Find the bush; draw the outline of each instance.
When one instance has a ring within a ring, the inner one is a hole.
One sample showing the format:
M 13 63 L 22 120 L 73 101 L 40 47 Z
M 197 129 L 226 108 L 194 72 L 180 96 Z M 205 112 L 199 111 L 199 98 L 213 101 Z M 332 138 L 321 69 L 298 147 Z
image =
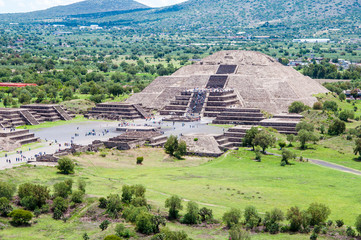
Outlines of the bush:
M 106 213 L 107 213 L 112 217 L 116 218 L 118 217 L 118 213 L 122 208 L 121 200 L 119 195 L 117 194 L 110 194 L 107 198 Z
M 342 220 L 336 220 L 336 224 L 338 228 L 339 226 L 339 228 L 343 226 L 344 225 L 344 221 Z
M 105 237 L 104 240 L 121 240 L 123 239 L 115 235 L 109 235 Z
M 320 102 L 315 102 L 313 106 L 313 109 L 316 110 L 322 110 L 323 108 L 323 104 Z
M 348 226 L 346 230 L 346 235 L 349 237 L 356 237 L 356 235 L 357 235 L 355 231 L 352 227 Z
M 149 235 L 155 232 L 155 227 L 152 220 L 153 220 L 153 215 L 147 212 L 141 212 L 136 218 L 136 228 L 138 232 Z
M 355 225 L 356 229 L 359 233 L 360 235 L 361 233 L 361 213 L 356 219 Z
M 63 218 L 64 214 L 63 213 L 60 209 L 56 208 L 55 210 L 54 208 L 53 215 L 53 219 L 58 220 L 62 218 Z
M 183 141 L 178 142 L 178 140 L 176 136 L 171 135 L 168 139 L 164 146 L 165 150 L 166 153 L 179 159 L 186 154 L 187 150 L 187 147 L 185 142 Z
M 298 101 L 293 102 L 291 105 L 290 104 L 288 111 L 289 109 L 289 113 L 300 113 L 306 110 L 307 110 L 307 106 L 303 103 Z
M 321 230 L 321 227 L 317 225 L 315 225 L 313 231 L 314 233 L 319 234 Z
M 21 206 L 22 206 L 28 210 L 31 210 L 32 211 L 39 207 L 38 206 L 36 200 L 33 196 L 27 196 L 23 198 L 22 198 L 20 202 Z
M 99 199 L 99 203 L 98 207 L 104 209 L 107 207 L 107 202 L 106 198 L 102 197 L 100 198 Z
M 110 223 L 108 220 L 104 220 L 99 226 L 99 228 L 103 231 L 107 229 Z
M 201 222 L 206 222 L 212 220 L 213 220 L 213 214 L 212 209 L 209 209 L 205 207 L 204 207 L 200 209 L 199 214 Z
M 329 135 L 339 135 L 345 132 L 346 128 L 346 126 L 345 122 L 342 121 L 338 119 L 335 119 L 331 124 L 329 127 L 328 132 Z
M 136 162 L 137 165 L 142 165 L 142 163 L 144 159 L 144 157 L 137 157 Z
M 323 109 L 325 110 L 329 110 L 335 112 L 337 112 L 338 108 L 338 106 L 336 102 L 332 101 L 325 101 L 323 105 Z
M 1 197 L 0 200 L 0 215 L 6 217 L 13 209 L 8 198 L 4 197 Z
M 22 200 L 26 197 L 31 197 L 34 202 L 34 206 L 35 205 L 40 208 L 46 203 L 46 200 L 50 199 L 49 189 L 45 186 L 38 185 L 29 183 L 24 183 L 19 186 L 18 193 L 20 200 Z
M 4 197 L 8 199 L 9 200 L 11 200 L 16 190 L 16 186 L 13 184 L 1 181 L 0 182 L 0 198 Z
M 282 211 L 276 208 L 270 212 L 266 212 L 264 222 L 264 226 L 266 227 L 266 231 L 270 232 L 272 234 L 276 234 L 279 230 L 280 227 L 279 222 L 284 220 L 284 215 Z
M 8 215 L 12 218 L 11 223 L 12 224 L 16 226 L 27 225 L 28 225 L 31 220 L 33 216 L 31 212 L 26 210 L 21 209 L 18 209 L 14 210 Z
M 132 232 L 123 225 L 125 224 L 117 224 L 115 228 L 115 232 L 118 237 L 129 238 L 135 235 L 134 234 L 133 232 Z
M 229 239 L 234 240 L 250 240 L 251 238 L 248 232 L 242 229 L 243 228 L 239 225 L 234 225 L 229 231 Z
M 330 214 L 331 214 L 331 210 L 326 205 L 318 203 L 312 203 L 307 210 L 307 212 L 310 216 L 310 224 L 311 226 L 320 225 L 320 224 L 325 222 Z
M 316 233 L 312 233 L 311 237 L 310 235 L 310 240 L 317 240 L 318 236 Z
M 344 110 L 338 115 L 340 116 L 338 116 L 340 120 L 347 122 L 349 118 L 350 119 L 354 119 L 354 111 L 348 110 Z
M 289 165 L 290 164 L 289 161 L 296 158 L 296 155 L 289 150 L 287 149 L 283 149 L 282 152 L 282 157 L 281 164 L 284 163 L 285 165 Z
M 71 197 L 71 201 L 75 203 L 82 203 L 83 201 L 84 193 L 82 191 L 78 190 L 74 191 Z
M 299 122 L 296 126 L 296 131 L 298 132 L 303 129 L 308 131 L 312 132 L 314 131 L 314 127 L 313 124 L 309 123 L 306 122 L 306 121 L 303 121 Z
M 286 147 L 286 143 L 282 141 L 283 142 L 279 142 L 278 144 L 281 150 L 282 149 L 285 147 Z
M 60 197 L 56 197 L 53 202 L 53 210 L 58 209 L 62 212 L 65 212 L 68 208 L 68 204 L 66 200 L 64 198 Z
M 255 156 L 255 160 L 259 161 L 260 163 L 262 158 L 261 148 L 258 146 L 257 147 L 256 146 L 254 150 Z
M 191 240 L 193 239 L 189 238 L 185 231 L 171 231 L 167 228 L 163 228 L 159 234 L 154 235 L 151 239 L 152 240 Z
M 72 174 L 74 173 L 74 169 L 75 165 L 71 159 L 67 157 L 65 157 L 58 160 L 58 164 L 57 167 L 60 172 L 60 173 L 65 174 Z
M 165 207 L 168 208 L 169 208 L 169 213 L 168 215 L 169 219 L 178 219 L 179 215 L 179 211 L 183 209 L 182 203 L 181 203 L 182 201 L 178 196 L 174 195 L 173 196 L 167 199 L 166 198 Z
M 80 179 L 78 179 L 78 190 L 82 191 L 85 195 L 86 189 L 86 182 L 84 180 Z
M 54 184 L 54 197 L 58 197 L 58 196 L 63 198 L 67 198 L 72 192 L 72 180 L 68 181 L 61 182 Z
M 228 228 L 230 228 L 235 225 L 236 225 L 240 222 L 241 218 L 241 211 L 238 209 L 236 209 L 232 208 L 231 210 L 225 213 L 224 214 L 222 218 L 223 220 L 226 224 Z
M 198 204 L 192 201 L 189 201 L 187 205 L 187 212 L 184 216 L 182 223 L 187 224 L 197 224 L 199 220 L 199 209 Z
M 295 207 L 291 207 L 287 212 L 287 219 L 290 223 L 290 231 L 295 232 L 299 231 L 301 228 L 303 220 L 303 215 L 299 208 L 297 206 Z
M 126 207 L 123 211 L 123 218 L 127 220 L 129 222 L 135 223 L 136 221 L 137 216 L 141 214 L 143 212 L 148 212 L 148 210 L 147 208 L 143 206 L 144 207 L 135 207 L 131 205 L 132 206 Z
M 244 216 L 245 220 L 246 227 L 252 229 L 255 227 L 257 227 L 261 221 L 261 219 L 255 207 L 253 206 L 249 206 L 245 208 Z

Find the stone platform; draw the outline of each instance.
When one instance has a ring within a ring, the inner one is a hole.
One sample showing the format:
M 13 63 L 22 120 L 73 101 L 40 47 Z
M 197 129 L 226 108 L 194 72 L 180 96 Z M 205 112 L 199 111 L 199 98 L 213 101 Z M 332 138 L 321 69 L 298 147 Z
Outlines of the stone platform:
M 29 130 L 23 129 L 19 130 L 15 129 L 0 129 L 0 150 L 9 151 L 13 150 L 23 145 L 39 141 L 39 138 L 35 137 L 35 135 L 34 134 L 29 132 Z
M 114 103 L 101 103 L 97 104 L 95 108 L 91 109 L 85 116 L 89 118 L 100 119 L 116 120 L 120 120 L 127 119 L 125 120 L 144 119 L 152 117 L 149 111 L 138 104 L 129 104 L 116 102 Z

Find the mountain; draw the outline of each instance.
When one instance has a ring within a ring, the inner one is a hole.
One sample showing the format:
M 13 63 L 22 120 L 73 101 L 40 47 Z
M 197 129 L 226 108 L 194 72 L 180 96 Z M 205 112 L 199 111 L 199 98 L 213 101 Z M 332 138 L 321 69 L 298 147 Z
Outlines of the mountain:
M 106 12 L 123 11 L 138 9 L 149 9 L 150 7 L 140 3 L 133 0 L 87 0 L 79 2 L 73 4 L 53 7 L 45 10 L 36 11 L 27 13 L 13 14 L 3 14 L 2 17 L 17 17 L 21 19 L 39 19 L 46 18 L 61 17 L 73 15 L 83 14 L 102 13 Z
M 303 23 L 319 21 L 326 22 L 326 21 L 345 20 L 352 17 L 356 17 L 360 18 L 361 6 L 361 0 L 215 0 L 190 0 L 183 3 L 167 7 L 149 10 L 138 13 L 135 17 L 131 14 L 123 14 L 98 20 L 106 22 L 119 21 L 135 21 L 140 24 L 173 28 L 174 27 L 183 27 L 200 26 L 204 27 L 241 26 L 247 26 L 264 22 L 293 23 Z

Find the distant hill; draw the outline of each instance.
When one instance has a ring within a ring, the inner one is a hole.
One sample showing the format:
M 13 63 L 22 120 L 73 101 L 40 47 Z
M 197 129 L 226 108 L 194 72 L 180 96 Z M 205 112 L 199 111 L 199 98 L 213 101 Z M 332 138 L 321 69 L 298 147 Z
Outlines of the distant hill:
M 87 0 L 79 2 L 73 4 L 53 7 L 45 10 L 36 11 L 27 13 L 13 14 L 4 14 L 0 17 L 9 17 L 11 18 L 16 17 L 22 19 L 39 19 L 46 18 L 61 17 L 73 15 L 99 13 L 117 11 L 122 11 L 138 9 L 149 9 L 150 7 L 140 3 L 133 0 Z
M 190 0 L 183 3 L 167 7 L 149 10 L 142 13 L 137 13 L 136 18 L 129 14 L 124 14 L 104 19 L 99 19 L 100 21 L 135 20 L 140 24 L 146 24 L 151 23 L 152 26 L 157 25 L 164 27 L 182 26 L 185 27 L 195 26 L 210 27 L 247 26 L 250 24 L 256 24 L 264 22 L 300 23 L 307 24 L 307 22 L 343 20 L 352 17 L 360 17 L 361 7 L 361 0 L 263 0 Z

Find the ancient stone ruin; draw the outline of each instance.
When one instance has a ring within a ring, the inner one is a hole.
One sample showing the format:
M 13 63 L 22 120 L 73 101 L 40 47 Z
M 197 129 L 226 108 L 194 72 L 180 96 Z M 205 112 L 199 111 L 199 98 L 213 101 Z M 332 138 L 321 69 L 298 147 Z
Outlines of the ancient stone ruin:
M 4 129 L 0 129 L 0 151 L 10 151 L 14 150 L 22 145 L 31 143 L 39 141 L 40 140 L 36 137 L 35 137 L 34 133 L 30 133 L 29 130 L 23 129 L 19 130 L 15 129 L 6 129 L 2 128 Z

